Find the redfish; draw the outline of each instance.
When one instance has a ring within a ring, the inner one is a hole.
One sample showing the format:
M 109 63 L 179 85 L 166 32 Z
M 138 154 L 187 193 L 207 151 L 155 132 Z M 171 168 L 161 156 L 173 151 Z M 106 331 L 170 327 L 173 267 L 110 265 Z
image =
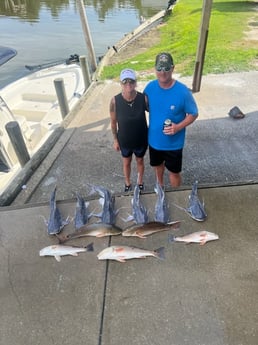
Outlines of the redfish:
M 149 256 L 150 256 L 164 260 L 165 259 L 164 252 L 164 247 L 161 247 L 153 251 L 134 247 L 115 245 L 117 246 L 111 246 L 106 248 L 100 252 L 97 256 L 99 260 L 115 260 L 124 263 L 126 260 L 140 258 L 145 258 Z
M 60 243 L 63 243 L 69 240 L 84 237 L 90 236 L 97 237 L 103 237 L 110 236 L 119 235 L 122 233 L 122 229 L 114 225 L 102 223 L 93 223 L 91 224 L 87 224 L 82 227 L 74 232 L 70 234 L 62 235 L 63 234 L 57 235 Z
M 209 241 L 218 240 L 219 238 L 219 236 L 217 234 L 202 230 L 204 231 L 200 231 L 189 234 L 181 237 L 177 236 L 178 237 L 173 236 L 169 236 L 169 242 L 175 242 L 194 243 L 200 243 L 200 245 L 204 245 L 205 243 Z
M 152 234 L 164 231 L 173 230 L 171 229 L 175 230 L 179 229 L 180 225 L 180 221 L 176 221 L 169 223 L 165 223 L 154 221 L 142 224 L 134 224 L 123 230 L 122 235 L 123 236 L 128 237 L 132 236 L 136 237 L 143 238 L 143 239 Z
M 78 253 L 83 252 L 92 251 L 94 250 L 93 246 L 93 242 L 85 247 L 68 246 L 64 245 L 56 244 L 58 245 L 52 245 L 44 248 L 40 250 L 39 255 L 42 256 L 54 256 L 57 261 L 60 262 L 61 260 L 61 256 L 69 255 L 74 256 L 78 256 Z

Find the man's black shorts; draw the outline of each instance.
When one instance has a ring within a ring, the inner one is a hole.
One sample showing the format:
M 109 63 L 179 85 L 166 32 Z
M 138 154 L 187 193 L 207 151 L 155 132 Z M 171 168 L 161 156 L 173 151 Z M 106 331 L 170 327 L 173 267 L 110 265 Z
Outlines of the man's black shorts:
M 183 149 L 175 150 L 164 151 L 162 150 L 157 150 L 149 146 L 150 165 L 154 167 L 160 165 L 164 163 L 165 167 L 171 172 L 176 173 L 180 173 L 182 169 L 182 159 Z

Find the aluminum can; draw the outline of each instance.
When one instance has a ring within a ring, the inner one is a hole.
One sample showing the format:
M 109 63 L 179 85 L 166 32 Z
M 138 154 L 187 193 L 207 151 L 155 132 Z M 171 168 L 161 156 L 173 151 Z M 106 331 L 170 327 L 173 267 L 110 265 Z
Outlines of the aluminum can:
M 172 125 L 172 121 L 170 119 L 166 119 L 164 122 L 163 126 L 163 130 L 165 127 L 170 127 Z

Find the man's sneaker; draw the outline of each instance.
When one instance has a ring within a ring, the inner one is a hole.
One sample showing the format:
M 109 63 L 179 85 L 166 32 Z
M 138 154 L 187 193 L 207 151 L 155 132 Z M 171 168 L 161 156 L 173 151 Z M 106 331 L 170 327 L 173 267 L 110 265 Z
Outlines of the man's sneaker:
M 132 186 L 130 185 L 125 185 L 124 192 L 128 192 L 132 190 Z

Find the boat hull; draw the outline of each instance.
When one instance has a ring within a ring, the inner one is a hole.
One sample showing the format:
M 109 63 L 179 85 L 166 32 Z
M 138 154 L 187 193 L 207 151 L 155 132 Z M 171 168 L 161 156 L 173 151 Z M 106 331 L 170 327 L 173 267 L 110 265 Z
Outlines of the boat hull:
M 5 128 L 7 123 L 13 121 L 18 121 L 30 158 L 39 150 L 56 128 L 61 126 L 63 119 L 56 92 L 54 80 L 62 78 L 69 111 L 76 105 L 84 91 L 84 86 L 83 75 L 80 66 L 76 63 L 68 65 L 64 63 L 62 64 L 39 70 L 8 85 L 0 90 L 0 167 L 2 167 L 0 173 L 0 193 L 6 188 L 8 184 L 21 168 L 17 157 Z

